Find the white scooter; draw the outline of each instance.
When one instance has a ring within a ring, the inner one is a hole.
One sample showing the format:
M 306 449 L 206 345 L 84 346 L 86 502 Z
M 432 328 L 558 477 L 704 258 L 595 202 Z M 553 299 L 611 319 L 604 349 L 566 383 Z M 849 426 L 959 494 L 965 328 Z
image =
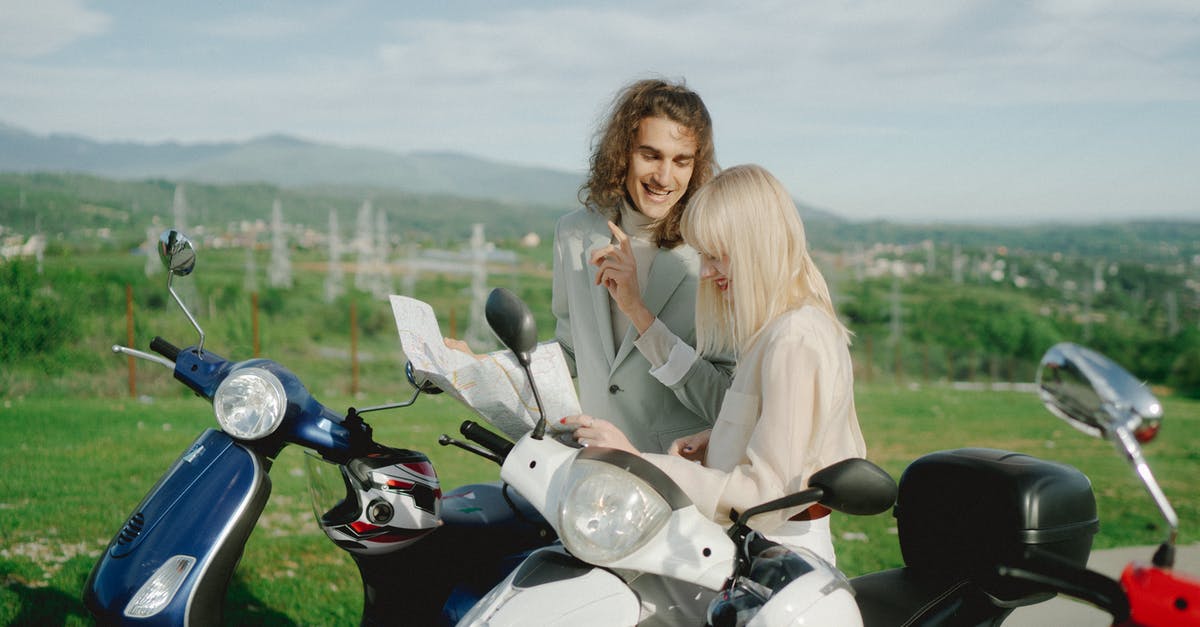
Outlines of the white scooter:
M 515 445 L 470 421 L 463 424 L 462 434 L 502 459 L 501 478 L 529 500 L 557 532 L 563 545 L 544 548 L 533 553 L 464 617 L 458 625 L 539 625 L 604 626 L 708 621 L 709 625 L 861 625 L 861 617 L 848 581 L 838 570 L 808 550 L 793 551 L 761 536 L 745 524 L 751 517 L 764 512 L 816 503 L 852 515 L 870 515 L 887 511 L 896 500 L 896 483 L 886 472 L 864 459 L 848 459 L 815 473 L 804 491 L 748 509 L 727 529 L 700 514 L 680 488 L 660 469 L 635 454 L 600 447 L 580 448 L 547 436 L 544 418 Z M 492 292 L 486 304 L 486 318 L 502 342 L 515 353 L 529 377 L 529 354 L 536 342 L 536 326 L 526 304 L 500 287 Z

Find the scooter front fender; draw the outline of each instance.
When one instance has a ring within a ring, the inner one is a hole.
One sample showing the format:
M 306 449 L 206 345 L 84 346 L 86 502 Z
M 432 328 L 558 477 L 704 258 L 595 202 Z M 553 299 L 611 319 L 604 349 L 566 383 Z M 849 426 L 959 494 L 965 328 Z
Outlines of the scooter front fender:
M 210 429 L 201 434 L 144 498 L 93 568 L 84 591 L 84 601 L 90 612 L 103 624 L 174 625 L 219 623 L 227 585 L 249 537 L 270 495 L 271 485 L 262 459 L 223 432 Z M 168 593 L 160 590 L 160 608 L 147 616 L 130 610 L 130 601 L 161 567 L 175 568 L 179 586 Z
M 535 551 L 503 581 L 490 592 L 459 622 L 458 626 L 523 627 L 541 626 L 604 627 L 636 625 L 640 615 L 640 601 L 625 581 L 610 571 L 581 562 L 558 545 Z

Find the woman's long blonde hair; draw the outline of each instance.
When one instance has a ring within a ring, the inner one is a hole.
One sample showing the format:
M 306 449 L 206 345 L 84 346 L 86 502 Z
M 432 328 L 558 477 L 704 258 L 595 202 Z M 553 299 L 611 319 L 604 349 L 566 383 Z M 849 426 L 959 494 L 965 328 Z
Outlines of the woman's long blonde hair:
M 828 314 L 849 344 L 851 334 L 838 319 L 824 278 L 808 252 L 804 227 L 794 201 L 778 180 L 760 165 L 746 164 L 723 170 L 696 192 L 682 217 L 681 230 L 685 241 L 702 254 L 718 259 L 725 255 L 729 257 L 728 279 L 730 283 L 728 300 L 710 281 L 702 281 L 697 293 L 696 324 L 699 351 L 703 354 L 745 350 L 763 328 L 780 314 L 808 303 L 817 306 Z

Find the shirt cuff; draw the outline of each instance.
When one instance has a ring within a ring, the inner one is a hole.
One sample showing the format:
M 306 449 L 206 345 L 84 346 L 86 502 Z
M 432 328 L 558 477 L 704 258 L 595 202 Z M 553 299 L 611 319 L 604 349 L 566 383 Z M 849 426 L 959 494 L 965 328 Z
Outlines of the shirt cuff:
M 651 365 L 650 374 L 666 386 L 671 387 L 679 383 L 691 369 L 699 357 L 696 350 L 671 332 L 661 320 L 657 320 L 635 341 L 635 345 Z

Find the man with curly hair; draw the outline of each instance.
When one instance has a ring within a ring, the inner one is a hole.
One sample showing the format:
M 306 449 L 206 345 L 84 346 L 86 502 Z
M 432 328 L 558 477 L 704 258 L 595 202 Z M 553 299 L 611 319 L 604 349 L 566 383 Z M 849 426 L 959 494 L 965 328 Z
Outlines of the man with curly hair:
M 605 417 L 622 429 L 640 451 L 664 452 L 675 439 L 713 426 L 732 376 L 733 359 L 722 355 L 701 357 L 695 349 L 695 313 L 699 263 L 698 254 L 681 240 L 680 219 L 689 199 L 716 171 L 711 118 L 701 98 L 681 83 L 648 78 L 628 85 L 618 94 L 594 139 L 588 178 L 579 191 L 582 207 L 560 219 L 555 234 L 552 309 L 557 321 L 556 336 L 578 381 L 582 412 Z

